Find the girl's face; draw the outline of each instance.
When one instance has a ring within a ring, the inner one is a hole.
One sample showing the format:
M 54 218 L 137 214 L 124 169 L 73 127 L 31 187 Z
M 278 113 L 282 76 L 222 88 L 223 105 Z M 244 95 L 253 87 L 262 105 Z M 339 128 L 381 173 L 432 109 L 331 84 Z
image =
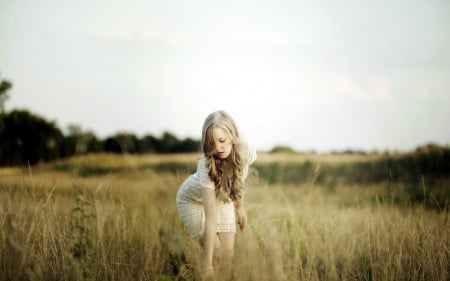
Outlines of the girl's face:
M 226 132 L 221 128 L 213 128 L 213 136 L 215 147 L 215 154 L 221 159 L 225 159 L 231 154 L 232 148 L 232 142 L 230 138 Z

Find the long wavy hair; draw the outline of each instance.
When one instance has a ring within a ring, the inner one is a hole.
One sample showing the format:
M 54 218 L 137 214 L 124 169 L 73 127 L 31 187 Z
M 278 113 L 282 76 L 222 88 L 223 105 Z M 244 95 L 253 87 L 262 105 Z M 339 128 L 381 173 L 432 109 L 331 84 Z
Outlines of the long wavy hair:
M 216 197 L 221 201 L 226 202 L 238 200 L 242 197 L 243 187 L 242 175 L 243 173 L 243 163 L 240 151 L 240 143 L 239 132 L 235 122 L 229 114 L 224 111 L 217 111 L 210 114 L 206 119 L 203 126 L 202 135 L 202 146 L 203 152 L 207 160 L 207 165 L 209 172 L 210 179 L 215 183 L 215 189 Z M 230 156 L 225 159 L 221 159 L 216 156 L 216 150 L 213 134 L 214 128 L 219 128 L 225 131 L 230 140 L 231 140 L 232 148 Z

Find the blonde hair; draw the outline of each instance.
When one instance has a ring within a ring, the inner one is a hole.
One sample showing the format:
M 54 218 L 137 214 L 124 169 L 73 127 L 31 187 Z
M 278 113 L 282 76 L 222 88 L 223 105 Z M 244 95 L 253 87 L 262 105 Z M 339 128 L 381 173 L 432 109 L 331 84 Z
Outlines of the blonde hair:
M 227 202 L 231 200 L 237 200 L 242 197 L 243 185 L 242 177 L 243 171 L 243 162 L 240 153 L 240 143 L 239 132 L 235 122 L 231 116 L 224 111 L 217 111 L 210 114 L 206 119 L 203 126 L 202 135 L 202 146 L 203 152 L 207 160 L 207 166 L 211 180 L 215 183 L 215 187 L 216 197 L 223 202 Z M 213 131 L 215 128 L 219 128 L 225 131 L 231 142 L 232 146 L 231 155 L 226 159 L 221 159 L 215 155 L 215 145 L 213 135 Z

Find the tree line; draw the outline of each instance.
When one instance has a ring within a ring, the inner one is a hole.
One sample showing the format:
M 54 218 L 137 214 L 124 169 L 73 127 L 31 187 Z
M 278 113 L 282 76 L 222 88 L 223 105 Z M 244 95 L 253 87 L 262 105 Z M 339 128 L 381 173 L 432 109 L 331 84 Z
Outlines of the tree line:
M 12 82 L 3 79 L 0 83 L 0 166 L 6 166 L 35 164 L 41 161 L 49 161 L 81 154 L 98 152 L 117 153 L 177 153 L 196 152 L 200 150 L 200 141 L 190 138 L 181 139 L 169 132 L 165 132 L 160 136 L 147 135 L 140 138 L 131 133 L 121 132 L 101 140 L 92 131 L 83 131 L 81 127 L 76 125 L 70 125 L 66 134 L 55 123 L 27 110 L 13 110 L 7 113 L 4 108 L 4 104 L 8 97 L 7 93 L 12 87 Z

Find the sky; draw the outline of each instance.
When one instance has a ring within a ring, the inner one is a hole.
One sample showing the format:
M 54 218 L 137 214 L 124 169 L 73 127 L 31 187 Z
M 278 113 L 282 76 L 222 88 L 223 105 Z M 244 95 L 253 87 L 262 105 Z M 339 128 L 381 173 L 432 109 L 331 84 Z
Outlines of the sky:
M 207 115 L 216 110 L 225 110 L 233 116 L 243 135 L 260 150 L 268 150 L 277 145 L 286 145 L 298 150 L 323 152 L 348 149 L 361 150 L 411 150 L 428 143 L 450 145 L 450 0 L 395 0 L 364 1 L 358 0 L 324 1 L 282 0 L 270 1 L 234 0 L 222 1 L 174 0 L 90 1 L 46 0 L 1 0 L 0 5 L 0 79 L 10 80 L 14 84 L 5 105 L 6 110 L 26 109 L 56 123 L 65 132 L 72 123 L 103 138 L 122 132 L 134 133 L 139 137 L 150 134 L 157 137 L 167 130 L 180 138 L 192 137 L 200 140 L 202 124 Z

